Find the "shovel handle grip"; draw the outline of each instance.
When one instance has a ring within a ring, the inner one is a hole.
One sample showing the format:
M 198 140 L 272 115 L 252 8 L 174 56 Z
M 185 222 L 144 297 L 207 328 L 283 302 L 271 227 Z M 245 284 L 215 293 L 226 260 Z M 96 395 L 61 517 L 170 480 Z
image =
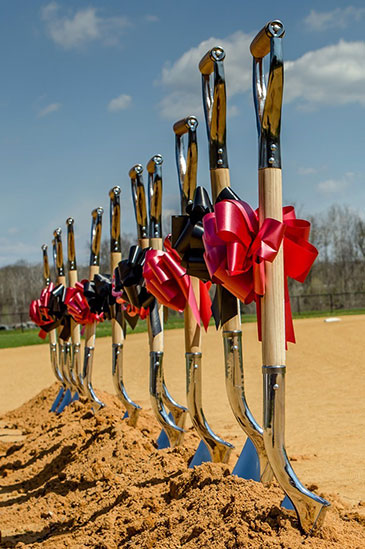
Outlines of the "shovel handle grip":
M 197 322 L 194 315 L 192 310 L 189 305 L 187 305 L 184 314 L 184 321 L 185 343 L 185 353 L 201 353 L 201 327 Z M 200 280 L 195 277 L 191 277 L 191 282 L 192 288 L 198 305 L 199 307 L 200 295 Z
M 281 244 L 279 252 L 273 262 L 265 262 L 266 287 L 264 296 L 261 301 L 262 309 L 262 353 L 264 366 L 285 366 L 285 312 L 283 247 Z M 264 220 L 269 217 L 282 222 L 282 177 L 281 170 L 276 168 L 264 168 L 259 171 L 259 222 L 261 227 Z
M 256 36 L 251 43 L 250 47 L 250 51 L 253 57 L 260 59 L 266 56 L 270 52 L 271 42 L 271 38 L 276 37 L 283 37 L 285 32 L 284 26 L 281 21 L 277 20 L 273 20 L 268 22 L 259 32 Z
M 48 287 L 51 281 L 50 272 L 49 262 L 48 258 L 48 254 L 47 249 L 48 251 L 48 247 L 45 243 L 41 246 L 43 261 L 43 276 L 44 282 L 46 287 Z
M 223 61 L 225 57 L 225 51 L 220 47 L 214 47 L 206 53 L 199 63 L 199 69 L 202 75 L 207 76 L 214 72 L 214 64 L 219 61 Z

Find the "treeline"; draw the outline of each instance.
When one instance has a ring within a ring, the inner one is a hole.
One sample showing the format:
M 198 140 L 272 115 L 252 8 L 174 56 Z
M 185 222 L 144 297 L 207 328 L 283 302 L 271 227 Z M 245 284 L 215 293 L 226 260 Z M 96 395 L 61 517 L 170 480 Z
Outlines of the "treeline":
M 357 293 L 365 292 L 365 222 L 358 214 L 348 207 L 335 205 L 328 208 L 324 213 L 308 218 L 312 225 L 310 241 L 318 248 L 319 255 L 307 279 L 304 284 L 289 280 L 289 288 L 291 295 Z M 38 297 L 43 286 L 43 271 L 41 263 L 34 265 L 20 261 L 14 264 L 0 268 L 0 317 L 12 313 L 18 313 L 28 311 L 30 301 Z M 102 242 L 100 272 L 109 274 L 109 242 L 106 240 Z M 127 255 L 130 245 L 134 242 L 132 237 L 126 236 L 123 241 L 122 249 L 123 257 Z M 78 265 L 79 280 L 88 277 L 88 267 L 84 265 Z M 53 281 L 55 276 L 52 269 Z M 0 323 L 5 321 L 0 319 Z

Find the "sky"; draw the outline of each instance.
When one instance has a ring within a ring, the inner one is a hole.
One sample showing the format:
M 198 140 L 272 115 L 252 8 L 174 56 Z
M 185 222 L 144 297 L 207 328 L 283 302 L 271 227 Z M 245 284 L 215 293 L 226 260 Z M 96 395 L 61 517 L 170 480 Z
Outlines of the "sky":
M 0 170 L 1 207 L 0 226 L 0 267 L 23 259 L 32 263 L 41 262 L 41 244 L 51 244 L 53 230 L 60 225 L 65 232 L 65 218 L 74 217 L 78 261 L 86 263 L 92 209 L 101 205 L 105 208 L 103 234 L 109 236 L 109 189 L 118 184 L 122 190 L 122 231 L 131 235 L 136 233 L 128 172 L 136 162 L 145 165 L 156 152 L 163 156 L 164 214 L 179 213 L 179 196 L 175 160 L 173 122 L 194 113 L 199 119 L 198 136 L 199 156 L 198 183 L 209 189 L 208 143 L 202 109 L 199 61 L 209 48 L 219 44 L 226 50 L 225 70 L 228 99 L 227 142 L 232 188 L 253 207 L 257 207 L 257 136 L 251 84 L 252 62 L 249 50 L 250 41 L 269 19 L 281 19 L 287 30 L 283 39 L 285 79 L 281 132 L 284 204 L 295 204 L 301 215 L 319 215 L 331 204 L 346 204 L 365 218 L 364 126 L 365 122 L 365 44 L 364 39 L 365 5 L 363 0 L 304 2 L 262 0 L 258 2 L 203 0 L 107 1 L 87 0 L 53 1 L 1 0 L 0 7 L 1 82 L 0 87 Z

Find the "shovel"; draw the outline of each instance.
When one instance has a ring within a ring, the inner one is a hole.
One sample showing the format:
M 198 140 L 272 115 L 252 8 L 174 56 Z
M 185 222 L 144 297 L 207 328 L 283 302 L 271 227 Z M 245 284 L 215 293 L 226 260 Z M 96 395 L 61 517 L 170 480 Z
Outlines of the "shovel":
M 126 410 L 124 418 L 128 420 L 128 424 L 132 426 L 136 425 L 141 407 L 130 399 L 125 388 L 123 377 L 123 344 L 124 340 L 123 325 L 123 313 L 119 304 L 114 304 L 115 312 L 111 321 L 112 325 L 112 377 L 116 393 Z M 122 259 L 121 247 L 120 228 L 121 217 L 120 198 L 121 190 L 119 186 L 115 186 L 109 191 L 110 203 L 110 260 L 111 274 L 113 274 L 118 264 Z M 120 318 L 118 323 L 117 314 Z
M 191 307 L 187 305 L 184 312 L 185 342 L 186 372 L 186 387 L 188 408 L 192 422 L 201 439 L 200 443 L 189 465 L 190 468 L 207 461 L 228 463 L 233 446 L 216 435 L 207 422 L 202 405 L 202 375 L 201 328 L 196 320 Z M 181 199 L 181 214 L 187 214 L 186 207 L 192 204 L 196 187 L 196 182 L 198 155 L 196 131 L 199 122 L 195 117 L 190 116 L 175 123 L 173 127 L 176 140 L 176 159 Z M 200 279 L 191 275 L 190 280 L 198 304 L 200 300 Z M 183 138 L 188 133 L 188 140 L 186 157 L 184 153 Z
M 263 437 L 267 454 L 276 479 L 295 508 L 301 528 L 307 534 L 322 523 L 330 503 L 311 492 L 302 485 L 291 466 L 285 448 L 285 337 L 283 245 L 272 263 L 265 262 L 266 287 L 265 294 L 261 299 L 263 380 L 264 396 L 264 414 Z M 281 112 L 283 89 L 283 69 L 282 38 L 285 32 L 282 22 L 277 20 L 270 22 L 260 31 L 251 44 L 250 49 L 253 56 L 253 72 L 254 98 L 259 138 L 259 164 L 258 168 L 259 192 L 259 221 L 261 226 L 266 218 L 272 218 L 282 222 L 282 185 L 280 141 Z M 263 60 L 270 52 L 270 69 L 266 88 Z
M 66 389 L 61 402 L 56 411 L 56 413 L 60 413 L 73 401 L 72 391 L 74 389 L 70 373 L 72 361 L 72 356 L 71 341 L 62 341 L 60 335 L 62 331 L 62 327 L 58 327 L 59 363 Z M 59 226 L 53 233 L 54 239 L 53 254 L 54 252 L 54 260 L 56 269 L 57 283 L 63 285 L 66 289 L 66 279 L 63 258 L 62 230 Z
M 265 482 L 270 482 L 272 475 L 263 440 L 263 431 L 254 418 L 249 408 L 245 395 L 242 344 L 242 337 L 239 301 L 223 288 L 218 288 L 222 302 L 230 302 L 232 309 L 231 318 L 223 324 L 223 336 L 225 360 L 225 376 L 227 395 L 235 418 L 248 437 L 240 456 L 233 470 L 233 474 L 248 479 Z M 226 54 L 221 47 L 214 47 L 200 60 L 199 69 L 202 74 L 203 94 L 203 102 L 209 143 L 210 173 L 212 195 L 214 202 L 225 188 L 230 187 L 230 179 L 226 141 L 226 92 L 223 62 Z
M 163 367 L 163 328 L 157 335 L 153 335 L 149 317 L 147 320 L 150 354 L 149 390 L 152 409 L 158 422 L 163 427 L 157 443 L 159 450 L 169 446 L 174 447 L 181 443 L 185 430 L 176 422 L 181 421 L 183 415 L 178 404 L 171 400 L 166 397 L 167 391 L 164 380 Z M 153 182 L 153 175 L 155 171 L 155 162 L 152 158 L 153 164 L 149 163 L 152 177 L 152 186 L 149 190 L 150 220 L 152 227 L 148 233 L 148 224 L 145 192 L 142 173 L 144 168 L 139 164 L 132 167 L 129 173 L 131 180 L 132 194 L 137 224 L 138 244 L 142 249 L 148 247 L 150 243 L 157 249 L 162 249 L 161 226 L 162 182 L 160 164 Z M 158 304 L 158 312 L 161 327 L 163 327 L 163 307 Z M 173 414 L 174 409 L 178 411 L 179 415 L 175 422 Z M 166 408 L 167 402 L 171 402 L 170 415 Z M 150 240 L 148 234 L 153 234 Z
M 72 352 L 72 359 L 70 373 L 70 379 L 76 391 L 73 400 L 78 400 L 78 394 L 83 395 L 83 389 L 81 371 L 81 345 L 80 326 L 71 317 L 71 330 Z M 77 269 L 74 232 L 74 219 L 70 217 L 66 220 L 67 232 L 67 244 L 68 266 L 68 271 L 69 287 L 75 287 L 77 280 Z
M 59 391 L 50 409 L 51 412 L 55 412 L 59 405 L 63 397 L 65 390 L 65 385 L 63 377 L 58 365 L 57 344 L 57 334 L 55 328 L 48 333 L 49 335 L 50 359 L 53 372 L 56 378 L 61 384 Z M 46 244 L 43 244 L 41 248 L 42 249 L 43 263 L 43 275 L 45 287 L 48 287 L 51 281 L 50 274 L 49 262 L 48 257 L 48 248 Z
M 92 375 L 93 361 L 95 346 L 96 322 L 85 325 L 85 340 L 84 357 L 82 375 L 82 383 L 85 395 L 92 406 L 95 413 L 106 405 L 96 396 L 92 383 Z M 91 238 L 91 247 L 89 267 L 89 280 L 92 281 L 95 275 L 99 274 L 100 252 L 102 225 L 102 216 L 104 211 L 102 207 L 98 207 L 92 211 Z

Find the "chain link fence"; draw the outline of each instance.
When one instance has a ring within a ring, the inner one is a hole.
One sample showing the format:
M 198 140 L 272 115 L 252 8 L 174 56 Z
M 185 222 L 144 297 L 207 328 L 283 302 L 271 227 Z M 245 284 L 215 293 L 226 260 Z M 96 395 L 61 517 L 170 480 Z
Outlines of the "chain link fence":
M 365 309 L 365 292 L 353 293 L 349 292 L 343 293 L 330 293 L 312 294 L 294 295 L 290 296 L 292 312 L 299 315 L 311 312 L 328 312 L 332 313 L 336 312 L 340 313 L 344 310 L 361 309 Z M 13 330 L 23 331 L 36 328 L 36 326 L 29 318 L 28 312 L 20 312 L 18 313 L 0 313 L 0 331 Z M 242 314 L 255 314 L 255 303 L 248 305 L 241 305 Z M 175 312 L 171 311 L 172 315 Z

